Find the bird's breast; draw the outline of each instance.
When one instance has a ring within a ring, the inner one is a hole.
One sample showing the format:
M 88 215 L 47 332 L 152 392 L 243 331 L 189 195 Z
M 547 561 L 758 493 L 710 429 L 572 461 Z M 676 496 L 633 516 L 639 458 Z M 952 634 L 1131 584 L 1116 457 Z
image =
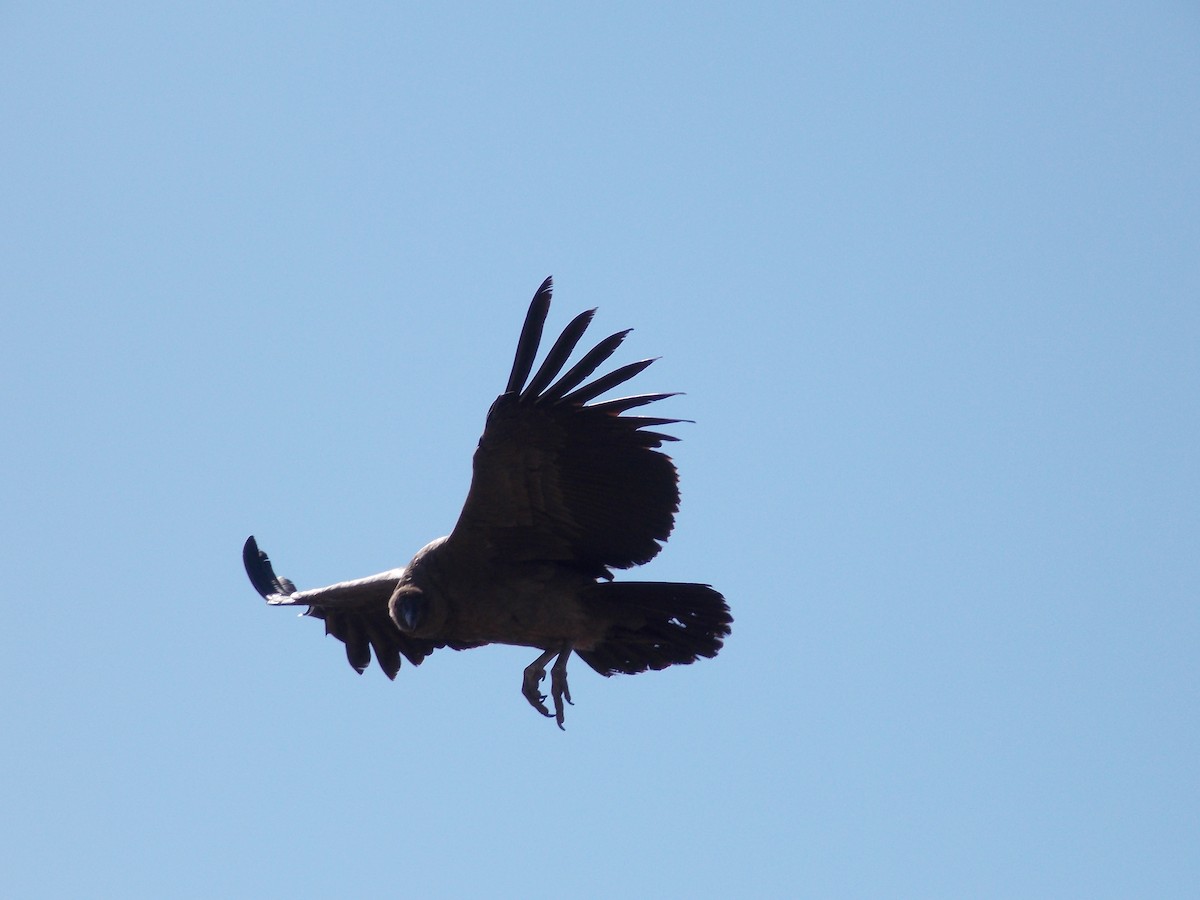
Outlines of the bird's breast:
M 555 573 L 538 570 L 525 571 L 517 570 L 497 574 L 485 583 L 473 585 L 470 590 L 450 597 L 447 628 L 454 632 L 446 638 L 454 641 L 495 643 L 547 648 L 570 642 L 585 650 L 603 637 L 607 627 L 586 609 L 580 598 L 581 590 L 593 581 L 574 572 Z

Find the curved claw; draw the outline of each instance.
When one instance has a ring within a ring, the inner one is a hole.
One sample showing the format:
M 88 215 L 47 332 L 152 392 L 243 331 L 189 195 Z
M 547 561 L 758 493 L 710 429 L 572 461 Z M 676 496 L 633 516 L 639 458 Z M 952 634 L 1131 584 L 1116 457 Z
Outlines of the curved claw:
M 523 675 L 522 694 L 535 709 L 544 716 L 554 718 L 560 729 L 564 729 L 564 702 L 573 705 L 570 694 L 567 678 L 567 661 L 573 650 L 573 645 L 568 642 L 561 646 L 547 650 L 525 669 Z M 555 713 L 551 714 L 545 703 L 546 696 L 540 692 L 539 686 L 545 677 L 546 663 L 557 654 L 557 658 L 551 670 L 551 694 Z
M 540 682 L 545 678 L 545 665 L 558 650 L 547 650 L 524 670 L 522 684 L 522 694 L 534 709 L 546 717 L 553 717 L 545 704 L 546 696 L 539 691 Z
M 568 648 L 561 652 L 551 671 L 551 692 L 555 708 L 555 718 L 559 728 L 564 731 L 564 713 L 563 700 L 572 705 L 567 679 L 566 662 L 572 650 L 568 644 Z

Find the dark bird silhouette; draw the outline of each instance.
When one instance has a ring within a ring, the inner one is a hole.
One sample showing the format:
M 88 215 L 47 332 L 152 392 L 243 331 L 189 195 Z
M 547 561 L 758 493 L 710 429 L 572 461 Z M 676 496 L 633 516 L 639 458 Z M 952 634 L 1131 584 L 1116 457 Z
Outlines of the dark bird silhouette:
M 571 703 L 566 664 L 573 651 L 599 674 L 636 673 L 716 656 L 733 622 L 723 596 L 706 584 L 613 581 L 612 569 L 626 569 L 652 560 L 671 533 L 679 500 L 676 469 L 660 445 L 677 438 L 651 430 L 683 420 L 623 414 L 673 395 L 660 393 L 589 402 L 644 370 L 653 359 L 631 363 L 583 384 L 619 347 L 628 330 L 608 336 L 560 375 L 596 310 L 585 311 L 570 322 L 530 379 L 551 297 L 552 280 L 547 278 L 531 301 L 505 391 L 492 403 L 474 458 L 471 488 L 453 532 L 421 548 L 406 567 L 302 592 L 276 573 L 252 535 L 244 544 L 243 561 L 251 583 L 270 605 L 307 605 L 306 614 L 325 620 L 326 632 L 344 642 L 349 663 L 360 673 L 369 665 L 372 652 L 388 678 L 395 678 L 403 657 L 416 666 L 438 648 L 466 649 L 495 643 L 534 647 L 543 651 L 523 672 L 522 694 L 535 709 L 564 725 L 564 700 Z M 552 715 L 539 688 L 550 659 L 557 657 L 551 670 Z

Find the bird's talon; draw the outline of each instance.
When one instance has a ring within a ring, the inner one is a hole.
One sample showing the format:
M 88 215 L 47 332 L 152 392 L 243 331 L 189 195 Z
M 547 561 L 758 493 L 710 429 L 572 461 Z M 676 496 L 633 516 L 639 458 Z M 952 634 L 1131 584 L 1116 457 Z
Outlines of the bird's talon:
M 546 717 L 554 717 L 545 704 L 547 696 L 541 693 L 538 687 L 545 677 L 545 663 L 554 655 L 552 651 L 545 654 L 524 670 L 522 684 L 522 694 L 534 709 Z
M 569 704 L 573 705 L 570 695 L 567 678 L 566 663 L 571 649 L 567 648 L 560 655 L 552 669 L 551 692 L 555 708 L 555 717 L 560 729 L 565 730 L 564 724 L 564 700 Z

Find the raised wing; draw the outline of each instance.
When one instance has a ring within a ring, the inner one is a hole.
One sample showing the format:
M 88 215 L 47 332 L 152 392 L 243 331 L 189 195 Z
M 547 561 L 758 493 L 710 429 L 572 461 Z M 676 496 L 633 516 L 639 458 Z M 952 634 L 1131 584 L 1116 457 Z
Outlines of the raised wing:
M 629 331 L 616 333 L 602 340 L 564 374 L 559 375 L 593 317 L 594 309 L 580 314 L 564 330 L 530 379 L 550 301 L 553 281 L 547 278 L 533 299 L 524 324 L 506 391 L 493 403 L 474 458 L 473 479 L 463 511 L 447 543 L 464 551 L 510 562 L 549 560 L 572 562 L 597 575 L 647 562 L 656 555 L 672 530 L 679 500 L 676 470 L 669 457 L 655 449 L 675 437 L 644 429 L 682 420 L 621 414 L 673 394 L 644 394 L 590 404 L 596 397 L 634 377 L 653 362 L 652 358 L 629 364 L 583 384 L 621 343 Z
M 351 666 L 361 674 L 369 664 L 372 649 L 380 666 L 390 679 L 394 679 L 400 668 L 402 656 L 414 665 L 419 665 L 427 655 L 445 644 L 413 638 L 399 631 L 389 616 L 388 602 L 403 569 L 396 569 L 365 578 L 298 592 L 291 581 L 276 575 L 267 554 L 259 549 L 252 535 L 244 544 L 243 557 L 245 569 L 253 585 L 270 605 L 297 605 L 309 607 L 304 614 L 324 620 L 326 633 L 335 637 L 345 644 L 347 658 Z

